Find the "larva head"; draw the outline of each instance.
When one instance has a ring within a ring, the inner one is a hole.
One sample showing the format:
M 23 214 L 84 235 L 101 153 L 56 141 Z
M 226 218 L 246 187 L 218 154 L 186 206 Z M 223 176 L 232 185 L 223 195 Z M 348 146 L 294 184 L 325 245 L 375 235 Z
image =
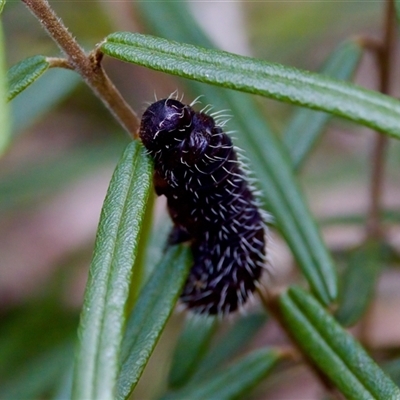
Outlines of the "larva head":
M 169 157 L 172 155 L 187 162 L 192 163 L 196 162 L 197 158 L 204 152 L 208 144 L 211 133 L 209 118 L 214 125 L 212 118 L 195 112 L 190 106 L 182 104 L 181 102 L 174 99 L 163 99 L 152 104 L 147 108 L 142 117 L 139 134 L 143 143 L 153 157 L 157 156 L 163 158 L 164 155 Z

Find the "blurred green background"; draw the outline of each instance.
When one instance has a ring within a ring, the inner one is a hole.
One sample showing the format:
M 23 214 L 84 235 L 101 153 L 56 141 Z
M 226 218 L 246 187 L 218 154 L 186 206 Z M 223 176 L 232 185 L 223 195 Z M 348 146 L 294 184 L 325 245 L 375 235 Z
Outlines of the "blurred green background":
M 72 362 L 72 348 L 101 205 L 114 167 L 129 138 L 74 72 L 52 69 L 12 102 L 14 142 L 0 162 L 0 398 L 63 398 Z M 221 48 L 305 69 L 317 71 L 336 46 L 347 38 L 365 34 L 380 37 L 383 2 L 345 2 L 327 1 L 259 2 L 245 1 L 241 3 L 189 3 L 194 15 Z M 364 229 L 357 219 L 367 208 L 372 131 L 334 118 L 300 173 L 299 179 L 317 218 L 325 222 L 324 233 L 330 247 L 339 258 L 363 240 Z M 100 1 L 53 1 L 52 6 L 84 48 L 89 51 L 109 33 L 122 30 L 151 32 L 151 24 L 143 18 L 140 2 Z M 31 55 L 60 56 L 60 51 L 21 2 L 7 2 L 3 15 L 8 67 Z M 139 116 L 149 101 L 166 96 L 176 89 L 183 93 L 183 80 L 108 59 L 103 64 L 111 78 Z M 400 283 L 399 270 L 390 268 L 381 280 L 375 307 L 368 320 L 369 336 L 364 338 L 383 352 L 389 346 L 400 346 L 399 317 L 394 321 L 394 311 L 400 300 L 393 283 Z M 167 371 L 158 366 L 167 364 L 183 315 L 176 315 L 170 322 L 134 397 L 149 398 L 160 393 Z M 277 378 L 259 393 L 270 393 L 267 398 L 284 398 L 297 383 L 306 381 L 304 397 L 317 398 L 319 387 L 309 373 L 299 367 Z M 387 210 L 400 211 L 400 145 L 392 141 L 389 149 L 384 203 Z M 282 285 L 296 278 L 288 251 L 277 236 L 271 248 L 276 285 Z M 279 136 L 295 107 L 263 99 L 261 104 L 268 119 Z M 355 77 L 357 83 L 376 90 L 377 81 L 375 66 L 372 56 L 365 54 Z M 282 342 L 273 323 L 264 328 L 255 339 L 255 343 Z M 388 219 L 389 240 L 399 249 L 400 231 L 393 221 Z M 165 211 L 162 200 L 156 210 L 155 224 L 165 230 Z M 151 249 L 153 259 L 159 258 L 163 240 L 161 236 L 159 248 Z M 174 24 L 167 19 L 162 22 L 172 29 Z M 398 84 L 391 95 L 399 96 Z M 203 104 L 212 103 L 214 99 L 202 99 Z M 390 329 L 385 329 L 385 322 L 390 321 Z M 293 385 L 286 384 L 289 376 Z M 155 1 L 150 7 L 159 7 Z

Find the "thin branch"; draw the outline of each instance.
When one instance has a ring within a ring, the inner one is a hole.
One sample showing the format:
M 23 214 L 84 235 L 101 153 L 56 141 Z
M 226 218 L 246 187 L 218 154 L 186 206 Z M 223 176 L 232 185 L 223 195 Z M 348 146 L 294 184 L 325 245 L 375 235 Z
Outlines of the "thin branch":
M 103 102 L 122 126 L 129 132 L 132 137 L 137 137 L 137 133 L 139 122 L 137 115 L 126 102 L 108 77 L 104 70 L 100 65 L 101 57 L 87 56 L 83 49 L 79 45 L 52 9 L 46 0 L 22 0 L 30 10 L 37 18 L 41 24 L 56 43 L 65 54 L 68 59 L 63 62 L 58 59 L 61 67 L 73 69 L 81 75 L 85 81 Z
M 378 53 L 381 51 L 382 45 L 381 41 L 376 38 L 369 35 L 363 34 L 362 34 L 355 36 L 354 39 L 359 45 L 367 50 L 371 51 L 373 53 Z
M 388 145 L 388 137 L 377 132 L 375 139 L 371 156 L 371 165 L 372 163 L 370 190 L 370 202 L 367 225 L 367 237 L 372 238 L 379 239 L 383 234 L 381 223 L 381 212 L 382 198 L 384 183 L 384 175 L 386 150 Z M 375 53 L 377 57 L 379 72 L 379 90 L 385 94 L 390 94 L 391 76 L 393 61 L 393 51 L 396 39 L 396 28 L 395 7 L 394 0 L 387 0 L 384 21 L 384 36 L 381 45 L 376 49 Z
M 74 70 L 73 66 L 70 64 L 68 60 L 64 58 L 52 57 L 46 57 L 46 61 L 49 63 L 49 67 L 52 68 L 62 68 L 72 70 Z

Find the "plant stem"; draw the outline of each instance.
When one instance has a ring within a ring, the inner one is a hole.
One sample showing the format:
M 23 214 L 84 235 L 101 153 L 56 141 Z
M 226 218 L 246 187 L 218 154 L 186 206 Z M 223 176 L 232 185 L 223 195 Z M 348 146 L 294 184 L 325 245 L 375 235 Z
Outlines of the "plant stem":
M 37 18 L 41 24 L 56 43 L 67 56 L 66 64 L 61 63 L 57 66 L 67 67 L 68 65 L 82 76 L 85 81 L 111 112 L 118 121 L 129 133 L 133 138 L 137 137 L 137 132 L 139 124 L 139 120 L 135 113 L 123 98 L 106 74 L 104 70 L 100 65 L 101 57 L 91 56 L 86 54 L 51 8 L 47 0 L 22 0 L 30 10 Z
M 374 142 L 371 158 L 372 168 L 370 186 L 370 201 L 367 224 L 367 238 L 378 239 L 383 235 L 381 224 L 381 208 L 384 180 L 384 168 L 386 151 L 388 144 L 388 137 L 377 132 Z M 391 81 L 390 76 L 392 70 L 393 58 L 393 51 L 396 35 L 395 7 L 394 0 L 387 0 L 384 21 L 384 35 L 382 43 L 376 52 L 379 71 L 379 90 L 385 94 L 390 94 L 390 85 Z
M 52 57 L 46 57 L 46 61 L 49 63 L 49 67 L 52 68 L 61 68 L 73 70 L 74 69 L 73 66 L 71 66 L 68 60 L 64 58 Z

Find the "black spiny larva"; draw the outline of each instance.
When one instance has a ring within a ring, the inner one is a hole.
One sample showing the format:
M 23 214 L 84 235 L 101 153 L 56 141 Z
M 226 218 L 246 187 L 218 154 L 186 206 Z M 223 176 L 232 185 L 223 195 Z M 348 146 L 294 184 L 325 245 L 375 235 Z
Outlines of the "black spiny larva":
M 170 237 L 171 245 L 190 240 L 194 262 L 180 298 L 195 313 L 222 314 L 232 312 L 245 303 L 254 290 L 261 275 L 265 260 L 265 226 L 256 202 L 247 180 L 238 160 L 230 138 L 215 121 L 212 117 L 202 112 L 195 112 L 192 107 L 172 98 L 157 101 L 149 106 L 143 114 L 140 129 L 140 136 L 155 164 L 154 181 L 156 193 L 167 197 L 169 212 L 174 224 Z

